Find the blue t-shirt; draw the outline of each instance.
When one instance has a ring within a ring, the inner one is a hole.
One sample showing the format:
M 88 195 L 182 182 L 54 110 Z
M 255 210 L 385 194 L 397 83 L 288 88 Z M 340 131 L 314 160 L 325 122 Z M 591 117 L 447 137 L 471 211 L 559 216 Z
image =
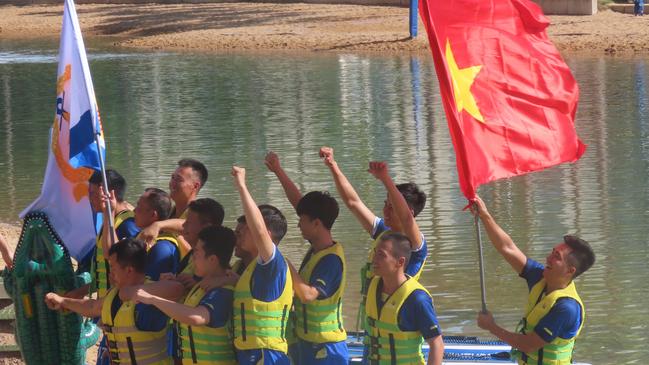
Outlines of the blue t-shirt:
M 421 239 L 422 243 L 420 248 L 416 250 L 411 251 L 410 259 L 406 268 L 405 273 L 410 276 L 415 276 L 419 271 L 423 265 L 426 259 L 427 255 L 427 242 L 422 232 Z M 376 217 L 374 223 L 371 237 L 375 239 L 384 231 L 390 230 L 389 226 L 386 226 L 383 218 Z
M 175 244 L 167 240 L 158 240 L 147 253 L 147 260 L 145 270 L 146 276 L 152 280 L 157 281 L 161 273 L 165 273 L 169 272 L 175 274 L 178 272 L 179 261 L 180 259 L 178 250 Z
M 270 259 L 265 263 L 259 258 L 256 266 L 253 272 L 251 281 L 252 287 L 251 289 L 253 298 L 261 301 L 270 302 L 279 298 L 285 287 L 287 278 L 286 273 L 288 267 L 286 261 L 280 251 L 274 245 L 274 250 Z M 251 350 L 237 350 L 237 360 L 239 364 L 245 364 L 256 365 L 260 364 L 289 365 L 290 361 L 287 355 L 280 351 L 265 349 L 255 349 Z
M 137 303 L 135 306 L 135 324 L 139 331 L 155 332 L 160 331 L 167 326 L 169 319 L 164 313 L 154 306 L 141 303 Z M 122 301 L 117 294 L 111 304 L 111 314 L 114 319 L 122 303 Z
M 118 240 L 126 238 L 132 238 L 137 236 L 140 232 L 140 228 L 136 225 L 133 217 L 129 217 L 121 223 L 119 227 L 116 230 Z
M 534 328 L 534 332 L 547 342 L 551 342 L 557 337 L 568 339 L 575 336 L 581 324 L 581 307 L 579 303 L 571 298 L 560 298 L 545 316 L 539 322 Z M 528 285 L 529 290 L 543 278 L 544 265 L 529 258 L 528 258 L 524 268 L 520 276 L 526 280 Z
M 231 317 L 233 297 L 233 292 L 231 289 L 223 288 L 214 288 L 205 294 L 205 295 L 198 304 L 207 308 L 210 315 L 210 319 L 207 326 L 213 328 L 225 326 L 229 321 Z

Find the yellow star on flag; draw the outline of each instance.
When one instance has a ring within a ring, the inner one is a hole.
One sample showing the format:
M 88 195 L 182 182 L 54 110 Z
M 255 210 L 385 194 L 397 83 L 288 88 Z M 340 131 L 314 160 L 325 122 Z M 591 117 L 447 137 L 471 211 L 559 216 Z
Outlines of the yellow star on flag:
M 482 67 L 481 65 L 471 66 L 466 68 L 460 69 L 455 60 L 449 41 L 447 39 L 445 54 L 449 72 L 450 72 L 454 93 L 454 97 L 458 112 L 460 112 L 464 110 L 475 119 L 483 123 L 484 123 L 484 119 L 477 105 L 474 97 L 470 90 L 474 82 L 477 75 L 480 71 Z

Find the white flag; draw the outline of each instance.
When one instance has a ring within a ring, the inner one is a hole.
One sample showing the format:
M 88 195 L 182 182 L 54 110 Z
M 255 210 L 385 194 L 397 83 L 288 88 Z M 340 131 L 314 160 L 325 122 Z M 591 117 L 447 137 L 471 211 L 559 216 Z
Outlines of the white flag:
M 41 211 L 47 214 L 52 225 L 66 246 L 71 256 L 79 260 L 92 249 L 96 235 L 93 216 L 88 197 L 88 180 L 94 170 L 100 170 L 99 156 L 95 139 L 96 132 L 100 135 L 100 152 L 105 156 L 105 148 L 99 115 L 83 42 L 74 4 L 72 0 L 65 0 L 60 44 L 57 83 L 56 113 L 50 133 L 50 145 L 44 181 L 40 196 L 20 214 L 21 218 L 31 211 Z

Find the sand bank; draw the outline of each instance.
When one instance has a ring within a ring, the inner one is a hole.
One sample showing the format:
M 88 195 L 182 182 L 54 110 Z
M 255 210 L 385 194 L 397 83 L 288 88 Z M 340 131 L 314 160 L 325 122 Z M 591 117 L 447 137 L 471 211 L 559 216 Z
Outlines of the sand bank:
M 86 38 L 104 38 L 118 46 L 154 49 L 202 51 L 242 50 L 351 51 L 398 52 L 428 52 L 428 45 L 423 27 L 420 23 L 420 36 L 413 40 L 408 39 L 408 9 L 399 7 L 312 4 L 227 3 L 204 4 L 148 4 L 78 5 L 80 22 Z M 640 17 L 608 11 L 603 11 L 593 16 L 551 16 L 552 24 L 548 31 L 562 53 L 614 54 L 649 53 L 649 17 Z M 0 5 L 0 39 L 57 38 L 60 30 L 62 6 L 35 5 L 21 7 Z

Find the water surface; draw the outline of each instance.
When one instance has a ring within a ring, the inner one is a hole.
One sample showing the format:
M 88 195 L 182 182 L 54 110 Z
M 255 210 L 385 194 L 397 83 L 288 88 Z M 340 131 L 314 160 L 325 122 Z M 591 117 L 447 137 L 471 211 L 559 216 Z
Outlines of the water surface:
M 368 206 L 379 215 L 385 198 L 385 189 L 366 172 L 368 160 L 387 160 L 396 181 L 416 181 L 428 195 L 428 202 L 418 221 L 428 240 L 429 257 L 421 281 L 432 292 L 443 329 L 449 334 L 486 334 L 474 324 L 480 298 L 475 239 L 471 216 L 462 210 L 466 203 L 459 190 L 454 158 L 431 59 L 426 56 L 377 56 L 323 53 L 300 55 L 126 53 L 122 51 L 90 48 L 88 52 L 108 147 L 108 165 L 121 171 L 129 182 L 128 198 L 134 202 L 145 187 L 166 187 L 177 159 L 190 156 L 205 161 L 211 176 L 201 195 L 218 199 L 226 208 L 226 224 L 232 226 L 241 211 L 229 173 L 232 163 L 246 167 L 252 194 L 258 202 L 270 202 L 284 211 L 289 219 L 289 232 L 280 247 L 289 259 L 298 263 L 308 247 L 300 237 L 297 220 L 278 183 L 261 162 L 268 149 L 279 153 L 283 166 L 303 191 L 322 189 L 336 192 L 328 171 L 318 157 L 317 149 L 324 144 L 335 148 L 337 161 Z M 568 58 L 568 62 L 579 80 L 582 92 L 576 128 L 589 149 L 579 162 L 484 186 L 479 192 L 500 224 L 528 255 L 541 261 L 565 233 L 578 234 L 591 242 L 597 254 L 597 264 L 576 282 L 587 307 L 587 323 L 577 344 L 576 359 L 597 364 L 646 364 L 649 309 L 646 303 L 649 251 L 649 115 L 647 91 L 649 61 L 640 59 L 593 58 Z M 55 112 L 56 45 L 0 43 L 0 187 L 0 221 L 16 222 L 18 212 L 38 195 L 46 161 L 48 130 Z M 522 314 L 527 287 L 488 244 L 485 252 L 489 306 L 502 326 L 513 328 Z M 370 241 L 352 216 L 344 207 L 334 227 L 335 237 L 345 245 L 349 269 L 345 311 L 346 328 L 353 328 L 359 286 L 358 273 Z

